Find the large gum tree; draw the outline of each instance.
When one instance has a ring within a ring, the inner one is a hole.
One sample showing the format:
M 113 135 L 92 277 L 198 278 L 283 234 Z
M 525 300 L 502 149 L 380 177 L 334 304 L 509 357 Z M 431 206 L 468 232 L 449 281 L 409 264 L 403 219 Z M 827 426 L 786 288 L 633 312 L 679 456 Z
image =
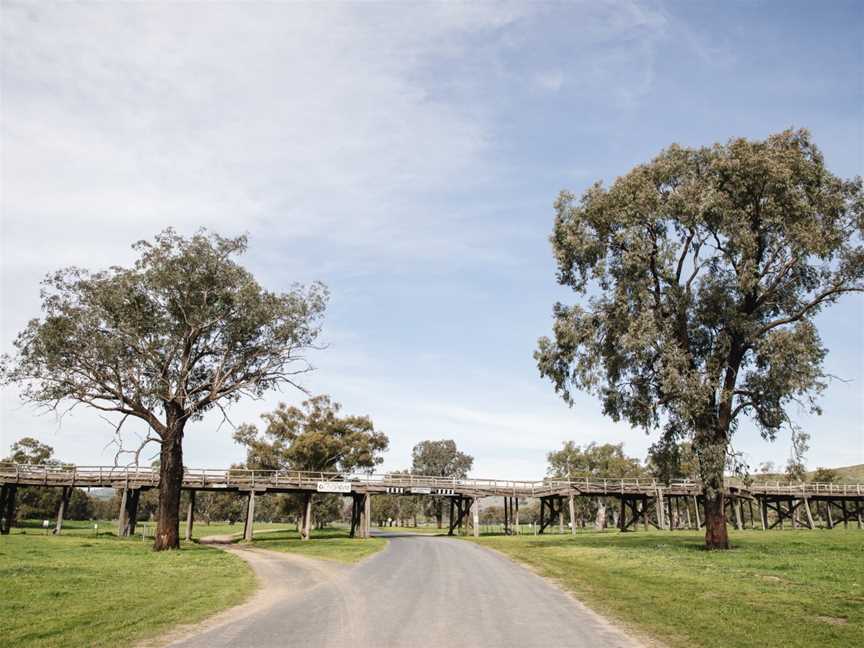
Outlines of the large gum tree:
M 55 410 L 81 404 L 116 415 L 118 439 L 124 422 L 133 417 L 145 421 L 150 431 L 144 442 L 159 443 L 160 488 L 155 550 L 179 548 L 179 511 L 183 469 L 183 438 L 186 425 L 215 408 L 221 409 L 244 396 L 258 397 L 282 384 L 294 385 L 297 375 L 311 369 L 303 354 L 315 345 L 326 304 L 326 288 L 317 283 L 307 287 L 295 286 L 283 294 L 265 291 L 234 258 L 246 251 L 246 237 L 226 238 L 203 230 L 187 239 L 168 228 L 150 241 L 141 241 L 133 246 L 140 256 L 131 268 L 114 267 L 97 273 L 70 267 L 48 276 L 43 283 L 42 298 L 43 317 L 31 320 L 15 341 L 16 353 L 3 357 L 0 379 L 5 384 L 17 384 L 23 400 Z M 136 464 L 142 446 L 117 453 L 130 452 Z
M 566 190 L 558 197 L 552 243 L 560 283 L 583 296 L 581 305 L 554 305 L 553 338 L 541 338 L 535 356 L 542 376 L 548 377 L 565 400 L 572 404 L 572 390 L 583 390 L 598 396 L 606 415 L 649 430 L 660 429 L 666 437 L 692 439 L 704 488 L 707 548 L 729 548 L 724 511 L 724 473 L 732 437 L 744 416 L 749 417 L 764 437 L 772 440 L 781 428 L 793 425 L 786 409 L 795 402 L 819 412 L 815 399 L 827 384 L 822 362 L 826 353 L 814 322 L 815 316 L 846 293 L 864 290 L 864 203 L 861 178 L 846 181 L 831 174 L 807 130 L 788 130 L 759 141 L 738 139 L 704 148 L 669 147 L 651 162 L 636 167 L 607 188 L 597 182 L 578 199 Z

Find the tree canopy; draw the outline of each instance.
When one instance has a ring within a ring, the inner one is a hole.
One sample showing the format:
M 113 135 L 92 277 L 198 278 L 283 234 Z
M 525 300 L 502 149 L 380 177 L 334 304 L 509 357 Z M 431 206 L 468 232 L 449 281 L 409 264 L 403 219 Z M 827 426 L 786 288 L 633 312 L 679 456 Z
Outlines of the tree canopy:
M 459 479 L 466 478 L 473 464 L 473 457 L 458 450 L 454 440 L 442 440 L 436 441 L 426 440 L 414 446 L 412 453 L 412 472 L 420 475 L 444 477 L 450 477 Z
M 222 408 L 244 396 L 261 397 L 267 390 L 286 384 L 295 385 L 297 375 L 312 369 L 304 355 L 318 339 L 328 291 L 318 282 L 308 287 L 294 286 L 286 293 L 268 292 L 234 259 L 246 251 L 247 237 L 226 238 L 203 230 L 187 239 L 168 228 L 150 241 L 140 241 L 132 247 L 140 255 L 131 268 L 116 267 L 94 272 L 74 267 L 62 269 L 44 279 L 42 294 L 43 317 L 31 320 L 15 341 L 16 354 L 3 356 L 0 384 L 17 383 L 23 400 L 51 409 L 82 404 L 117 415 L 117 431 L 129 417 L 144 420 L 151 431 L 144 441 L 159 443 L 161 479 L 159 523 L 155 542 L 157 549 L 178 547 L 179 498 L 182 479 L 182 441 L 184 426 L 214 408 Z M 142 445 L 119 453 L 130 452 L 136 464 Z
M 816 399 L 827 384 L 822 363 L 826 353 L 813 320 L 816 315 L 846 293 L 864 290 L 864 202 L 861 179 L 843 180 L 828 172 L 822 155 L 806 130 L 788 130 L 761 141 L 739 139 L 703 148 L 670 147 L 649 163 L 637 166 L 607 188 L 597 182 L 578 199 L 566 190 L 558 196 L 552 244 L 560 283 L 587 297 L 580 305 L 554 305 L 553 338 L 541 338 L 535 355 L 541 375 L 549 378 L 566 401 L 572 403 L 574 389 L 596 394 L 606 415 L 649 430 L 659 428 L 671 437 L 692 437 L 708 499 L 706 541 L 709 546 L 728 546 L 720 501 L 726 453 L 741 416 L 749 416 L 764 437 L 772 439 L 783 426 L 792 424 L 786 408 L 796 402 L 818 413 Z
M 389 446 L 388 436 L 376 430 L 369 416 L 340 416 L 341 405 L 325 395 L 319 395 L 304 401 L 300 407 L 288 406 L 281 402 L 273 412 L 262 415 L 267 424 L 262 434 L 255 425 L 247 424 L 240 426 L 233 437 L 247 448 L 247 466 L 252 468 L 350 472 L 363 469 L 372 469 L 383 461 L 383 453 Z
M 415 445 L 412 451 L 412 466 L 411 471 L 415 474 L 421 475 L 462 479 L 467 476 L 473 464 L 473 457 L 458 450 L 456 443 L 452 440 L 426 440 Z M 436 497 L 428 500 L 425 504 L 427 514 L 434 516 L 438 527 L 442 528 L 444 510 L 442 498 Z
M 575 478 L 580 476 L 627 477 L 637 477 L 643 474 L 643 470 L 638 459 L 627 456 L 623 450 L 623 443 L 617 444 L 597 444 L 592 442 L 582 447 L 578 445 L 573 441 L 566 441 L 560 450 L 549 452 L 547 456 L 548 463 L 547 474 L 551 477 L 568 478 Z
M 10 454 L 2 461 L 22 464 L 43 465 L 50 465 L 59 463 L 53 458 L 54 452 L 53 447 L 43 443 L 32 437 L 23 437 L 10 446 Z

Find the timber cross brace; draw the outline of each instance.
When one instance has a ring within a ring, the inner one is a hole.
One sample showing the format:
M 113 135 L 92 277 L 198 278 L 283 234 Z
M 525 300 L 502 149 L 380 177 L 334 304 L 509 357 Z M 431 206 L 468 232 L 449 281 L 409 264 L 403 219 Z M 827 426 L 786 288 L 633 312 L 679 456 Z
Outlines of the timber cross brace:
M 467 521 L 469 514 L 474 503 L 473 498 L 458 496 L 450 497 L 450 511 L 448 535 L 452 536 L 457 529 L 461 532 L 463 528 L 463 523 Z
M 662 528 L 649 517 L 649 499 L 647 495 L 638 497 L 621 497 L 621 507 L 619 515 L 619 529 L 623 532 L 630 530 L 631 526 L 637 527 L 641 519 L 647 531 L 649 524 L 658 529 Z
M 564 498 L 560 496 L 548 496 L 540 498 L 540 513 L 538 534 L 543 534 L 545 530 L 553 521 L 557 517 L 559 520 L 559 524 L 563 524 L 563 506 Z

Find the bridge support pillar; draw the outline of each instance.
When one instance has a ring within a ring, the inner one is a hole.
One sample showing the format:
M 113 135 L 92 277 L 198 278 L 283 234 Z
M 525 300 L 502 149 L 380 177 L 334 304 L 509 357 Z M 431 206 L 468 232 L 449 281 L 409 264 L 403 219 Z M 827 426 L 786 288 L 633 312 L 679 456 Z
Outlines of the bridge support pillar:
M 137 520 L 137 513 L 140 495 L 140 489 L 132 489 L 124 488 L 123 491 L 118 519 L 118 536 L 123 537 L 128 537 L 134 534 Z
M 120 506 L 118 514 L 118 522 L 117 535 L 121 537 L 126 536 L 127 502 L 129 492 L 128 488 L 123 488 L 121 496 Z
M 519 534 L 520 532 L 520 528 L 519 505 L 519 499 L 517 495 L 514 499 L 515 508 L 514 519 L 515 526 L 514 529 L 514 533 Z
M 504 519 L 503 530 L 505 535 L 510 535 L 510 527 L 509 512 L 510 508 L 509 497 L 505 496 L 504 499 L 504 508 L 503 515 Z
M 479 509 L 479 498 L 474 498 L 471 503 L 472 517 L 472 529 L 474 538 L 480 536 Z
M 363 530 L 362 526 L 363 512 L 365 508 L 365 502 L 366 494 L 352 493 L 352 507 L 351 522 L 350 537 L 353 538 L 356 536 L 363 537 Z
M 189 491 L 189 500 L 187 514 L 185 538 L 186 542 L 191 541 L 194 521 L 194 517 L 196 493 L 195 489 L 194 490 Z
M 571 493 L 569 496 L 569 509 L 571 529 L 571 534 L 576 536 L 576 517 L 575 496 Z
M 657 488 L 655 496 L 655 508 L 658 528 L 662 530 L 662 529 L 666 528 L 665 517 L 665 511 L 664 509 L 665 505 L 663 495 L 661 489 Z
M 311 532 L 312 502 L 312 492 L 305 492 L 304 496 L 302 516 L 302 524 L 300 534 L 303 541 L 309 540 Z
M 559 534 L 563 535 L 564 531 L 564 522 L 563 501 L 563 497 L 559 497 L 558 514 L 559 530 Z
M 739 530 L 743 529 L 742 517 L 741 504 L 740 498 L 736 496 L 732 499 L 732 503 L 735 519 L 735 528 Z
M 805 511 L 807 524 L 811 530 L 815 528 L 810 505 L 809 498 L 805 497 L 803 499 L 803 503 Z
M 62 526 L 64 517 L 68 504 L 71 495 L 72 487 L 62 487 L 61 498 L 59 505 L 54 532 L 55 535 L 59 535 L 62 530 Z
M 363 538 L 368 539 L 370 536 L 370 529 L 371 507 L 371 493 L 367 493 L 364 499 L 363 526 Z
M 554 522 L 557 516 L 560 521 L 563 511 L 563 497 L 556 495 L 544 496 L 540 498 L 540 522 L 538 534 L 543 534 L 546 528 Z M 547 515 L 547 508 L 548 510 L 548 518 Z
M 130 496 L 127 502 L 126 528 L 125 533 L 126 536 L 130 536 L 134 535 L 137 523 L 137 515 L 141 491 L 140 489 L 135 489 L 131 491 Z
M 15 519 L 15 503 L 17 491 L 17 485 L 13 484 L 4 484 L 0 489 L 0 535 L 8 535 Z
M 254 517 L 255 509 L 255 491 L 250 489 L 248 496 L 246 519 L 244 527 L 244 540 L 248 542 L 252 542 L 253 536 Z

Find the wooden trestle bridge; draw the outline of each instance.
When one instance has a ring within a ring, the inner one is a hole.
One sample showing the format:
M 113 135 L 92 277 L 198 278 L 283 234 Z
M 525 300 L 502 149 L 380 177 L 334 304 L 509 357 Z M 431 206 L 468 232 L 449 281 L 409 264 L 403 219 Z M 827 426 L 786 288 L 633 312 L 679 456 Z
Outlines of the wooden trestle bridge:
M 196 491 L 237 492 L 248 499 L 244 537 L 251 540 L 256 496 L 268 493 L 336 493 L 352 498 L 351 534 L 369 537 L 371 495 L 380 494 L 446 497 L 450 504 L 449 534 L 471 526 L 475 535 L 479 535 L 479 498 L 504 497 L 504 531 L 510 533 L 519 528 L 519 500 L 533 497 L 540 500 L 540 521 L 536 531 L 541 534 L 556 521 L 563 533 L 565 501 L 569 504 L 569 520 L 576 521 L 576 502 L 579 497 L 615 499 L 620 506 L 617 525 L 623 532 L 639 526 L 667 529 L 703 527 L 701 482 L 680 479 L 667 483 L 641 478 L 609 478 L 587 477 L 533 481 L 482 479 L 458 479 L 406 474 L 353 474 L 298 471 L 269 471 L 238 469 L 185 469 L 182 488 L 190 492 L 186 536 L 191 537 Z M 749 482 L 730 478 L 725 485 L 728 518 L 737 529 L 748 526 L 765 530 L 788 524 L 814 529 L 813 507 L 821 507 L 820 515 L 829 528 L 852 522 L 864 527 L 864 484 Z M 77 466 L 71 465 L 29 465 L 0 462 L 0 532 L 6 534 L 15 515 L 16 494 L 19 488 L 45 487 L 63 489 L 54 531 L 61 531 L 64 513 L 73 488 L 114 488 L 122 492 L 118 523 L 121 536 L 134 534 L 140 492 L 159 487 L 159 470 L 146 467 Z

